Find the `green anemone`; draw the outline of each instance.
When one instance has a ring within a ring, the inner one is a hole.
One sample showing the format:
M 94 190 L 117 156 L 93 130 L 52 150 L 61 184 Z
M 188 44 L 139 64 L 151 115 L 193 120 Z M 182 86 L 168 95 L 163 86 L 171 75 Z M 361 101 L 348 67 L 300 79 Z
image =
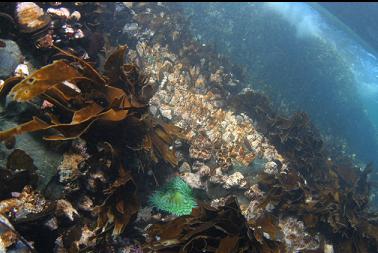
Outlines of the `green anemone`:
M 175 177 L 175 178 L 162 187 L 161 189 L 157 191 L 150 197 L 150 201 L 151 205 L 159 209 L 170 213 L 178 216 L 187 215 L 191 213 L 193 208 L 197 206 L 192 190 L 186 182 L 179 177 Z

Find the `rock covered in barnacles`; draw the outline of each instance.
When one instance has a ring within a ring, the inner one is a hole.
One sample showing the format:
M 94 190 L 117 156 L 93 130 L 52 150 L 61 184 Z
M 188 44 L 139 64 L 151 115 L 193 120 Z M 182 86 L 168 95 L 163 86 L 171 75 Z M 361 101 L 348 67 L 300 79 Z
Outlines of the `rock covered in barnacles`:
M 89 158 L 89 155 L 87 151 L 87 144 L 85 140 L 81 138 L 77 138 L 79 139 L 75 139 L 72 143 L 72 147 L 73 151 L 77 153 L 83 157 L 85 159 Z
M 244 188 L 247 184 L 247 183 L 243 175 L 239 172 L 236 172 L 231 175 L 227 177 L 226 176 L 224 188 L 228 189 L 231 188 L 235 187 L 238 188 Z
M 222 68 L 218 69 L 215 73 L 211 73 L 210 78 L 210 82 L 211 82 L 215 83 L 219 85 L 222 84 L 223 80 L 223 77 L 224 73 Z
M 270 174 L 274 174 L 278 173 L 278 167 L 277 163 L 273 161 L 270 161 L 266 163 L 264 167 L 264 172 Z
M 195 173 L 186 172 L 186 173 L 181 174 L 181 178 L 192 188 L 197 189 L 205 189 L 206 187 L 206 182 L 203 182 L 201 179 L 200 175 Z
M 47 26 L 50 22 L 50 17 L 44 13 L 43 9 L 39 7 L 36 3 L 32 2 L 21 2 L 17 4 L 16 11 L 16 15 L 18 23 L 22 32 L 27 33 L 31 33 L 41 29 Z
M 169 120 L 172 120 L 172 111 L 169 107 L 165 106 L 162 106 L 160 109 L 160 114 L 165 118 Z
M 319 249 L 320 245 L 320 240 L 318 235 L 311 235 L 305 231 L 305 227 L 302 221 L 297 220 L 296 218 L 291 217 L 287 217 L 283 219 L 280 219 L 278 224 L 282 231 L 284 235 L 284 239 L 287 246 L 289 252 L 295 252 L 307 250 L 314 250 Z
M 202 74 L 200 74 L 197 79 L 196 79 L 194 83 L 194 87 L 195 87 L 197 91 L 201 92 L 205 91 L 206 87 L 206 81 Z
M 262 200 L 262 198 L 264 195 L 260 188 L 259 189 L 258 184 L 254 184 L 246 191 L 244 195 L 249 199 L 252 200 Z
M 30 252 L 28 247 L 24 243 L 20 241 L 20 238 L 13 226 L 6 217 L 0 214 L 0 252 L 26 252 Z
M 225 205 L 226 201 L 227 201 L 227 197 L 220 197 L 222 198 L 217 198 L 212 200 L 210 203 L 211 206 L 215 208 L 219 208 Z
M 247 209 L 246 214 L 247 219 L 255 219 L 263 214 L 264 210 L 263 208 L 259 207 L 261 203 L 264 199 L 264 194 L 258 186 L 257 184 L 253 184 L 244 194 L 249 200 L 250 198 L 250 202 Z
M 191 167 L 189 163 L 185 162 L 183 162 L 179 169 L 179 172 L 182 173 L 189 172 L 191 171 Z
M 125 34 L 125 33 L 132 37 L 137 35 L 138 31 L 139 28 L 138 23 L 127 23 L 123 28 L 122 32 Z
M 144 42 L 142 47 L 138 50 L 148 72 L 152 74 L 152 78 L 159 80 L 160 88 L 151 100 L 151 104 L 159 108 L 169 108 L 169 116 L 175 124 L 187 130 L 187 136 L 189 140 L 190 148 L 190 155 L 192 159 L 208 161 L 210 157 L 210 155 L 216 153 L 211 151 L 219 149 L 218 144 L 222 145 L 226 148 L 216 154 L 217 158 L 218 166 L 221 165 L 225 169 L 230 166 L 230 157 L 246 165 L 252 162 L 257 153 L 262 156 L 269 156 L 268 162 L 273 158 L 282 161 L 284 160 L 267 141 L 256 130 L 250 117 L 243 115 L 239 115 L 220 107 L 215 106 L 213 102 L 218 100 L 217 95 L 212 92 L 197 92 L 207 90 L 209 85 L 207 81 L 214 82 L 224 82 L 226 78 L 222 67 L 211 71 L 210 74 L 205 70 L 205 59 L 201 60 L 201 65 L 193 65 L 185 64 L 180 57 L 169 51 L 168 47 L 163 47 L 156 43 L 152 46 Z M 238 83 L 231 74 L 227 76 L 227 81 L 234 83 Z M 195 85 L 199 89 L 190 89 Z M 253 136 L 248 141 L 246 136 Z M 198 135 L 198 133 L 203 131 L 204 135 Z
M 14 41 L 10 40 L 1 40 L 5 43 L 5 47 L 0 47 L 0 78 L 6 78 L 10 76 L 21 62 L 22 58 L 22 55 L 19 46 Z
M 211 170 L 209 166 L 205 165 L 204 165 L 200 167 L 198 171 L 198 173 L 201 178 L 205 178 L 209 176 L 211 172 Z
M 60 18 L 64 18 L 68 19 L 70 16 L 70 11 L 66 8 L 62 7 L 57 9 L 53 8 L 49 8 L 47 9 L 47 13 L 54 16 L 54 15 Z
M 212 155 L 211 148 L 212 150 L 212 145 L 210 140 L 204 136 L 200 134 L 197 138 L 193 138 L 193 140 L 192 144 L 189 149 L 189 154 L 190 158 L 198 160 L 207 161 L 211 159 Z
M 80 138 L 73 141 L 72 143 L 70 152 L 63 153 L 63 159 L 57 169 L 59 177 L 59 182 L 64 183 L 68 183 L 76 180 L 80 173 L 79 168 L 80 163 L 84 161 L 89 158 L 87 151 L 86 141 Z M 48 107 L 51 105 L 45 105 L 45 100 L 43 106 L 44 107 Z
M 210 182 L 221 185 L 224 189 L 232 189 L 230 188 L 239 189 L 245 189 L 247 185 L 247 182 L 244 177 L 242 173 L 238 172 L 236 172 L 230 175 L 227 175 L 223 173 L 221 168 L 219 167 L 215 169 L 215 173 L 214 174 L 210 176 Z
M 41 214 L 47 210 L 51 207 L 51 203 L 38 193 L 33 190 L 30 186 L 25 186 L 22 192 L 13 194 L 14 197 L 10 199 L 6 199 L 0 202 L 0 214 L 12 214 L 12 218 L 16 220 L 18 219 L 22 219 L 30 217 L 36 214 Z
M 87 158 L 82 155 L 77 153 L 65 153 L 63 156 L 63 160 L 59 166 L 58 167 L 59 180 L 61 183 L 65 183 L 70 182 L 76 179 L 79 175 L 79 164 Z

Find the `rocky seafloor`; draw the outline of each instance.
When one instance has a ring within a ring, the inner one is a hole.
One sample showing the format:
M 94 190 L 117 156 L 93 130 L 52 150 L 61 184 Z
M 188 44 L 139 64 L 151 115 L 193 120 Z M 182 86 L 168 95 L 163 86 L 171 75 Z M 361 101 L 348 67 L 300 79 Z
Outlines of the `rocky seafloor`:
M 370 210 L 369 199 L 372 189 L 367 177 L 373 168 L 370 164 L 364 169 L 355 166 L 352 161 L 324 145 L 306 114 L 298 113 L 289 118 L 282 117 L 271 108 L 269 98 L 247 87 L 240 68 L 218 53 L 212 46 L 198 43 L 188 31 L 186 18 L 182 15 L 178 4 L 156 3 L 1 3 L 1 21 L 0 54 L 2 58 L 0 99 L 2 110 L 0 139 L 3 143 L 1 149 L 0 252 L 377 252 L 378 226 L 375 213 Z

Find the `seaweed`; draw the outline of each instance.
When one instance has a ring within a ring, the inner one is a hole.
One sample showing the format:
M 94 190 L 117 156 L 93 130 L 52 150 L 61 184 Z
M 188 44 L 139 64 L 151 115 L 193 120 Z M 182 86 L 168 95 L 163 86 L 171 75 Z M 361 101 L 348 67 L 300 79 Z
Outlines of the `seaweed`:
M 97 191 L 103 188 L 101 196 L 103 195 L 105 198 L 102 204 L 98 206 L 99 212 L 97 223 L 98 228 L 106 227 L 107 224 L 114 224 L 113 235 L 118 235 L 122 233 L 126 225 L 136 218 L 136 215 L 139 209 L 140 205 L 139 201 L 136 195 L 136 185 L 133 180 L 130 171 L 127 171 L 119 160 L 115 151 L 109 143 L 106 142 L 103 150 L 98 158 L 103 159 L 108 156 L 111 162 L 109 167 L 105 166 L 104 167 L 108 180 L 102 187 L 98 187 Z M 101 161 L 95 161 L 94 165 L 99 165 Z M 87 178 L 83 180 L 89 180 Z M 99 199 L 99 196 L 95 197 Z
M 79 166 L 81 170 L 70 195 L 66 196 L 76 203 L 78 197 L 83 195 L 92 199 L 97 219 L 97 224 L 94 231 L 95 244 L 99 247 L 110 230 L 114 236 L 120 235 L 130 223 L 134 221 L 140 207 L 140 203 L 137 197 L 137 186 L 133 178 L 133 164 L 127 159 L 128 153 L 147 153 L 155 163 L 162 160 L 173 166 L 178 164 L 173 146 L 175 139 L 184 137 L 180 129 L 161 120 L 153 118 L 148 109 L 148 102 L 153 93 L 147 78 L 138 67 L 131 64 L 124 64 L 125 55 L 127 51 L 127 46 L 120 46 L 111 53 L 105 62 L 103 75 L 91 65 L 73 54 L 55 47 L 64 58 L 57 60 L 22 79 L 18 78 L 8 78 L 0 91 L 0 96 L 3 103 L 9 100 L 34 104 L 40 108 L 37 115 L 33 115 L 32 119 L 17 126 L 0 132 L 0 140 L 6 142 L 19 135 L 37 131 L 43 131 L 45 140 L 52 141 L 69 141 L 80 137 L 86 140 L 91 147 L 101 147 L 96 151 Z M 69 224 L 61 238 L 65 242 L 62 247 L 74 252 L 80 251 L 79 239 L 72 235 L 76 230 Z M 84 226 L 92 227 L 93 223 L 89 220 L 78 225 L 78 229 L 84 230 Z M 49 103 L 48 107 L 38 106 L 42 103 Z M 19 159 L 16 164 L 24 161 Z M 13 152 L 22 152 L 17 150 Z
M 290 118 L 281 117 L 274 113 L 270 107 L 269 102 L 264 96 L 247 89 L 245 92 L 233 97 L 230 101 L 235 110 L 245 112 L 257 120 L 259 129 L 264 132 L 269 139 L 284 156 L 290 170 L 276 175 L 272 175 L 261 173 L 258 180 L 260 188 L 266 191 L 266 197 L 259 207 L 264 208 L 270 203 L 275 207 L 273 212 L 288 215 L 293 215 L 303 220 L 306 227 L 314 232 L 320 232 L 332 241 L 336 252 L 376 252 L 378 248 L 378 225 L 375 214 L 369 212 L 369 199 L 371 185 L 368 180 L 368 176 L 373 170 L 372 164 L 368 164 L 363 171 L 336 154 L 332 157 L 324 147 L 319 135 L 305 113 L 296 113 Z
M 8 138 L 28 132 L 43 130 L 51 130 L 57 134 L 43 137 L 47 140 L 68 140 L 80 137 L 95 125 L 105 125 L 109 123 L 116 127 L 118 122 L 139 122 L 149 131 L 145 131 L 147 140 L 145 142 L 147 148 L 155 150 L 154 155 L 159 155 L 172 164 L 176 164 L 174 156 L 174 150 L 169 148 L 174 140 L 168 135 L 180 136 L 179 129 L 152 118 L 148 113 L 148 101 L 151 96 L 143 92 L 148 86 L 145 76 L 139 74 L 139 69 L 131 64 L 123 64 L 124 55 L 127 50 L 127 46 L 119 46 L 108 58 L 104 66 L 105 74 L 101 74 L 89 64 L 74 55 L 59 49 L 61 53 L 70 58 L 73 62 L 68 62 L 64 60 L 58 60 L 36 71 L 16 84 L 14 78 L 7 79 L 0 93 L 2 100 L 6 97 L 21 102 L 31 102 L 37 98 L 48 101 L 55 111 L 45 113 L 44 119 L 37 117 L 14 128 L 0 132 L 0 140 L 4 141 Z
M 268 224 L 270 221 L 262 219 L 254 223 L 249 224 L 241 213 L 238 203 L 235 197 L 229 197 L 226 201 L 224 206 L 217 208 L 212 207 L 204 203 L 199 203 L 199 207 L 194 209 L 190 215 L 179 217 L 170 222 L 152 225 L 147 231 L 148 237 L 144 247 L 145 252 L 189 252 L 193 253 L 198 252 L 225 252 L 223 253 L 240 252 L 275 253 L 284 252 L 284 245 L 274 239 L 275 235 L 268 230 L 267 227 L 261 228 L 261 225 Z M 265 238 L 262 234 L 265 228 L 272 236 L 273 240 Z

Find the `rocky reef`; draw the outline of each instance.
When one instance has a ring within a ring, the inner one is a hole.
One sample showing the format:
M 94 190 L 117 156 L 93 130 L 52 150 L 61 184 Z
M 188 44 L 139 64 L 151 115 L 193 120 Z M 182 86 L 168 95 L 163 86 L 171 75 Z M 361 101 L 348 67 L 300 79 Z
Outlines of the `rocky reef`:
M 32 3 L 12 6 L 1 5 L 4 17 L 17 25 L 12 32 L 5 30 L 1 34 L 33 33 L 33 43 L 27 43 L 21 38 L 17 41 L 22 51 L 26 51 L 34 70 L 17 72 L 5 79 L 0 90 L 4 119 L 12 124 L 2 126 L 0 138 L 5 148 L 0 191 L 0 251 L 9 252 L 283 252 L 377 252 L 378 228 L 376 214 L 369 211 L 370 184 L 367 175 L 373 170 L 370 165 L 361 171 L 348 160 L 328 151 L 306 114 L 298 113 L 289 118 L 279 115 L 272 107 L 267 97 L 251 89 L 242 90 L 243 74 L 239 67 L 217 53 L 212 46 L 198 43 L 188 31 L 186 18 L 178 11 L 176 4 L 148 3 Z M 42 168 L 36 166 L 42 155 L 25 152 L 18 140 L 24 136 L 43 143 L 60 155 L 58 161 Z M 36 14 L 35 19 L 20 19 L 25 9 Z M 40 23 L 45 26 L 39 31 L 30 31 L 24 28 Z M 96 35 L 102 39 L 93 40 Z

